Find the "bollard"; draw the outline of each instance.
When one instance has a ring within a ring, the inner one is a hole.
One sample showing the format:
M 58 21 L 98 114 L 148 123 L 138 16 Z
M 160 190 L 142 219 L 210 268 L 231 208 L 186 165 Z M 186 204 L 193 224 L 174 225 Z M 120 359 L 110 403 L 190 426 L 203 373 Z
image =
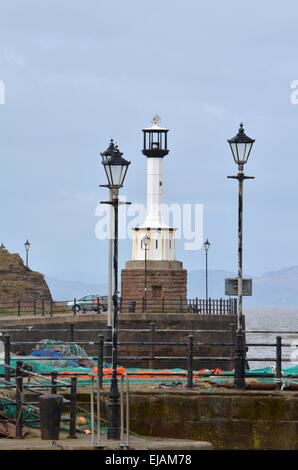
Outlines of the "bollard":
M 187 356 L 187 388 L 192 388 L 193 386 L 193 335 L 189 335 L 188 337 Z
M 39 397 L 40 409 L 40 419 L 41 439 L 46 440 L 50 440 L 55 441 L 59 439 L 60 423 L 62 411 L 63 403 L 63 398 L 61 395 L 53 394 L 47 394 Z

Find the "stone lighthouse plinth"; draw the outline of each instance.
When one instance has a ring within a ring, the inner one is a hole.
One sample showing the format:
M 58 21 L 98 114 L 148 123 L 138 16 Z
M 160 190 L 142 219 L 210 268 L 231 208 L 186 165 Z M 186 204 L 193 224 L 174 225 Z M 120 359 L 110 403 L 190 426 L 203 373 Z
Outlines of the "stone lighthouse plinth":
M 122 290 L 122 311 L 128 311 L 135 301 L 136 311 L 153 312 L 187 312 L 187 273 L 181 261 L 176 260 L 176 248 L 175 229 L 164 222 L 162 215 L 162 174 L 163 158 L 168 154 L 167 141 L 168 129 L 162 128 L 158 126 L 159 119 L 157 115 L 153 119 L 153 127 L 143 129 L 144 137 L 143 153 L 147 158 L 147 218 L 141 226 L 134 228 L 132 260 L 126 262 L 126 267 L 121 272 Z

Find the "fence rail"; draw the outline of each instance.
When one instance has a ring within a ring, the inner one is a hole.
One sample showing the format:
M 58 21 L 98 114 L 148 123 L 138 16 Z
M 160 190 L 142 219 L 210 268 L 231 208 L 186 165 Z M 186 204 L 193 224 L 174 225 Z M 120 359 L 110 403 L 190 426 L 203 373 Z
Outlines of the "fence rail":
M 63 397 L 63 404 L 69 406 L 69 416 L 61 416 L 62 422 L 69 422 L 69 438 L 76 438 L 76 415 L 77 383 L 77 378 L 72 375 L 70 383 L 66 383 L 57 378 L 57 373 L 53 371 L 50 378 L 46 376 L 32 372 L 23 367 L 23 362 L 19 360 L 15 367 L 10 364 L 5 363 L 5 372 L 4 379 L 0 380 L 1 390 L 15 390 L 15 399 L 4 397 L 0 400 L 0 409 L 3 404 L 7 407 L 15 408 L 15 419 L 10 419 L 6 417 L 4 419 L 0 419 L 0 423 L 15 422 L 16 430 L 15 437 L 19 439 L 23 438 L 23 427 L 27 424 L 40 422 L 39 413 L 39 401 L 25 401 L 24 397 L 27 392 L 41 396 L 48 393 L 49 388 L 52 394 L 56 394 L 59 388 L 70 388 L 70 400 Z M 38 377 L 50 383 L 34 385 L 25 382 L 25 377 Z M 25 409 L 30 411 L 34 418 L 23 418 L 23 412 Z M 11 381 L 11 375 L 14 375 L 14 382 Z
M 141 346 L 148 354 L 139 354 L 126 352 L 118 355 L 118 363 L 125 361 L 132 362 L 142 360 L 148 361 L 148 365 L 154 361 L 157 363 L 164 360 L 171 361 L 179 361 L 188 372 L 187 379 L 189 384 L 192 384 L 194 368 L 198 361 L 206 361 L 210 362 L 212 369 L 216 368 L 224 361 L 230 361 L 235 364 L 235 376 L 239 373 L 244 381 L 248 377 L 253 377 L 252 373 L 247 374 L 244 367 L 237 371 L 237 360 L 239 363 L 239 334 L 235 334 L 234 326 L 231 330 L 185 330 L 155 329 L 155 323 L 151 321 L 149 329 L 119 329 L 117 333 L 138 332 L 148 333 L 148 339 L 144 341 L 126 341 L 118 340 L 118 347 Z M 78 344 L 82 346 L 95 346 L 98 354 L 92 355 L 92 359 L 97 361 L 97 378 L 101 387 L 103 382 L 103 369 L 104 361 L 111 362 L 112 357 L 111 344 L 107 337 L 108 329 L 91 329 L 75 328 L 73 323 L 67 328 L 63 328 L 56 330 L 41 330 L 37 328 L 31 328 L 28 332 L 28 328 L 8 329 L 2 330 L 2 337 L 0 337 L 4 344 L 5 382 L 10 383 L 11 361 L 11 349 L 23 345 L 35 345 L 37 341 L 11 341 L 9 333 L 24 332 L 28 335 L 29 333 L 42 332 L 45 336 L 48 332 L 63 333 L 65 340 L 58 344 Z M 241 357 L 242 362 L 249 361 L 275 362 L 276 372 L 271 374 L 265 373 L 264 377 L 275 377 L 278 389 L 281 385 L 282 372 L 281 372 L 282 363 L 292 362 L 282 354 L 283 349 L 293 345 L 282 341 L 282 336 L 277 336 L 275 342 L 266 343 L 262 342 L 246 342 L 245 335 L 253 332 L 246 329 L 242 334 L 241 338 L 242 342 Z M 275 347 L 275 356 L 258 358 L 251 357 L 247 360 L 247 351 L 249 347 Z M 217 348 L 222 347 L 228 348 L 229 356 L 224 355 L 205 356 L 201 354 L 194 355 L 194 347 L 200 348 L 205 346 Z M 223 334 L 223 340 L 214 342 L 198 340 L 194 337 L 194 333 L 219 333 Z M 168 337 L 178 332 L 185 333 L 184 340 L 176 341 L 170 341 Z M 90 332 L 98 333 L 96 341 L 90 341 L 90 337 L 86 340 L 81 339 L 85 332 L 88 337 Z M 167 346 L 169 353 L 165 356 L 155 349 L 159 346 Z M 46 361 L 50 358 L 30 356 L 30 361 Z M 156 333 L 166 335 L 166 340 L 157 340 Z M 274 333 L 285 334 L 297 334 L 297 331 L 278 332 L 274 331 Z M 177 346 L 185 350 L 185 354 L 177 355 Z M 66 359 L 79 359 L 75 355 Z M 75 341 L 76 334 L 80 337 L 80 341 Z M 23 361 L 29 356 L 17 358 Z M 56 361 L 65 360 L 65 358 L 55 358 Z M 291 375 L 298 379 L 298 373 Z M 258 372 L 257 377 L 263 377 Z M 261 331 L 254 331 L 254 333 L 261 333 Z M 273 332 L 267 330 L 268 335 Z M 213 375 L 208 373 L 203 376 Z
M 118 301 L 118 313 L 185 313 L 215 315 L 237 315 L 237 299 L 232 298 L 226 299 L 203 299 L 195 298 L 187 299 L 182 297 L 172 298 L 154 298 L 146 299 L 145 297 L 134 299 L 123 299 L 121 296 Z M 103 303 L 98 299 L 94 301 L 87 302 L 75 298 L 70 301 L 54 301 L 50 299 L 35 299 L 31 301 L 23 301 L 19 299 L 15 301 L 7 302 L 0 302 L 0 316 L 22 316 L 29 315 L 42 317 L 47 316 L 53 316 L 59 314 L 75 314 L 88 312 L 97 313 L 101 313 L 107 311 L 107 302 Z

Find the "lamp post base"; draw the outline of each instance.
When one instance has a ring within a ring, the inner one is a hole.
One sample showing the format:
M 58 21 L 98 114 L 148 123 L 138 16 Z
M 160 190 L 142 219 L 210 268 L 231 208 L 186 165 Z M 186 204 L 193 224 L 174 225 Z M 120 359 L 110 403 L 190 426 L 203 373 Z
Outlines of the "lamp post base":
M 111 378 L 111 389 L 109 398 L 108 411 L 108 424 L 107 439 L 120 440 L 120 435 L 121 431 L 120 424 L 120 399 L 118 387 L 118 383 L 117 378 Z

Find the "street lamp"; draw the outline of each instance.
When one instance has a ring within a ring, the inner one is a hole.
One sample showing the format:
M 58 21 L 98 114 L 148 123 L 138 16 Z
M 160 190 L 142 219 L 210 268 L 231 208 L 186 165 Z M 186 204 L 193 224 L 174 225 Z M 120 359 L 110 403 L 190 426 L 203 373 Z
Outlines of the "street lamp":
M 205 250 L 206 260 L 205 264 L 206 268 L 206 309 L 208 312 L 208 250 L 210 246 L 210 241 L 209 243 L 208 239 L 207 239 L 204 244 Z
M 146 305 L 147 297 L 146 295 L 147 291 L 147 254 L 148 246 L 150 241 L 150 237 L 146 234 L 142 239 L 142 248 L 143 248 L 145 252 L 145 256 L 144 275 L 144 309 L 146 309 Z
M 26 267 L 28 267 L 28 255 L 30 247 L 30 242 L 27 240 L 24 245 L 26 250 Z
M 106 339 L 105 346 L 105 350 L 106 356 L 111 357 L 112 355 L 112 303 L 113 281 L 112 282 L 113 274 L 113 208 L 111 204 L 113 200 L 113 189 L 107 185 L 99 185 L 101 186 L 109 188 L 109 200 L 110 204 L 109 211 L 109 238 L 108 261 L 108 300 L 107 323 Z M 115 145 L 112 138 L 109 145 L 109 146 L 105 151 L 101 153 L 103 165 L 108 161 L 114 151 Z
M 237 344 L 235 354 L 235 373 L 234 384 L 235 388 L 245 388 L 244 370 L 245 364 L 244 342 L 243 335 L 242 296 L 242 256 L 243 252 L 242 247 L 243 212 L 243 181 L 246 179 L 253 179 L 255 177 L 245 176 L 243 171 L 244 167 L 248 160 L 253 144 L 256 141 L 247 136 L 244 132 L 243 124 L 241 123 L 238 133 L 236 136 L 228 140 L 235 162 L 238 166 L 238 174 L 235 176 L 228 176 L 228 178 L 238 179 L 238 263 L 238 288 L 237 323 Z
M 108 182 L 107 186 L 112 192 L 112 200 L 104 203 L 112 205 L 114 209 L 114 239 L 113 262 L 114 285 L 113 304 L 113 316 L 112 339 L 112 374 L 108 408 L 108 425 L 107 438 L 120 440 L 120 405 L 118 384 L 117 375 L 117 345 L 118 335 L 117 328 L 118 292 L 118 214 L 119 198 L 118 196 L 119 190 L 123 185 L 127 170 L 130 163 L 122 157 L 123 153 L 120 152 L 117 145 L 111 140 L 108 151 L 102 153 L 102 161 L 106 174 Z

